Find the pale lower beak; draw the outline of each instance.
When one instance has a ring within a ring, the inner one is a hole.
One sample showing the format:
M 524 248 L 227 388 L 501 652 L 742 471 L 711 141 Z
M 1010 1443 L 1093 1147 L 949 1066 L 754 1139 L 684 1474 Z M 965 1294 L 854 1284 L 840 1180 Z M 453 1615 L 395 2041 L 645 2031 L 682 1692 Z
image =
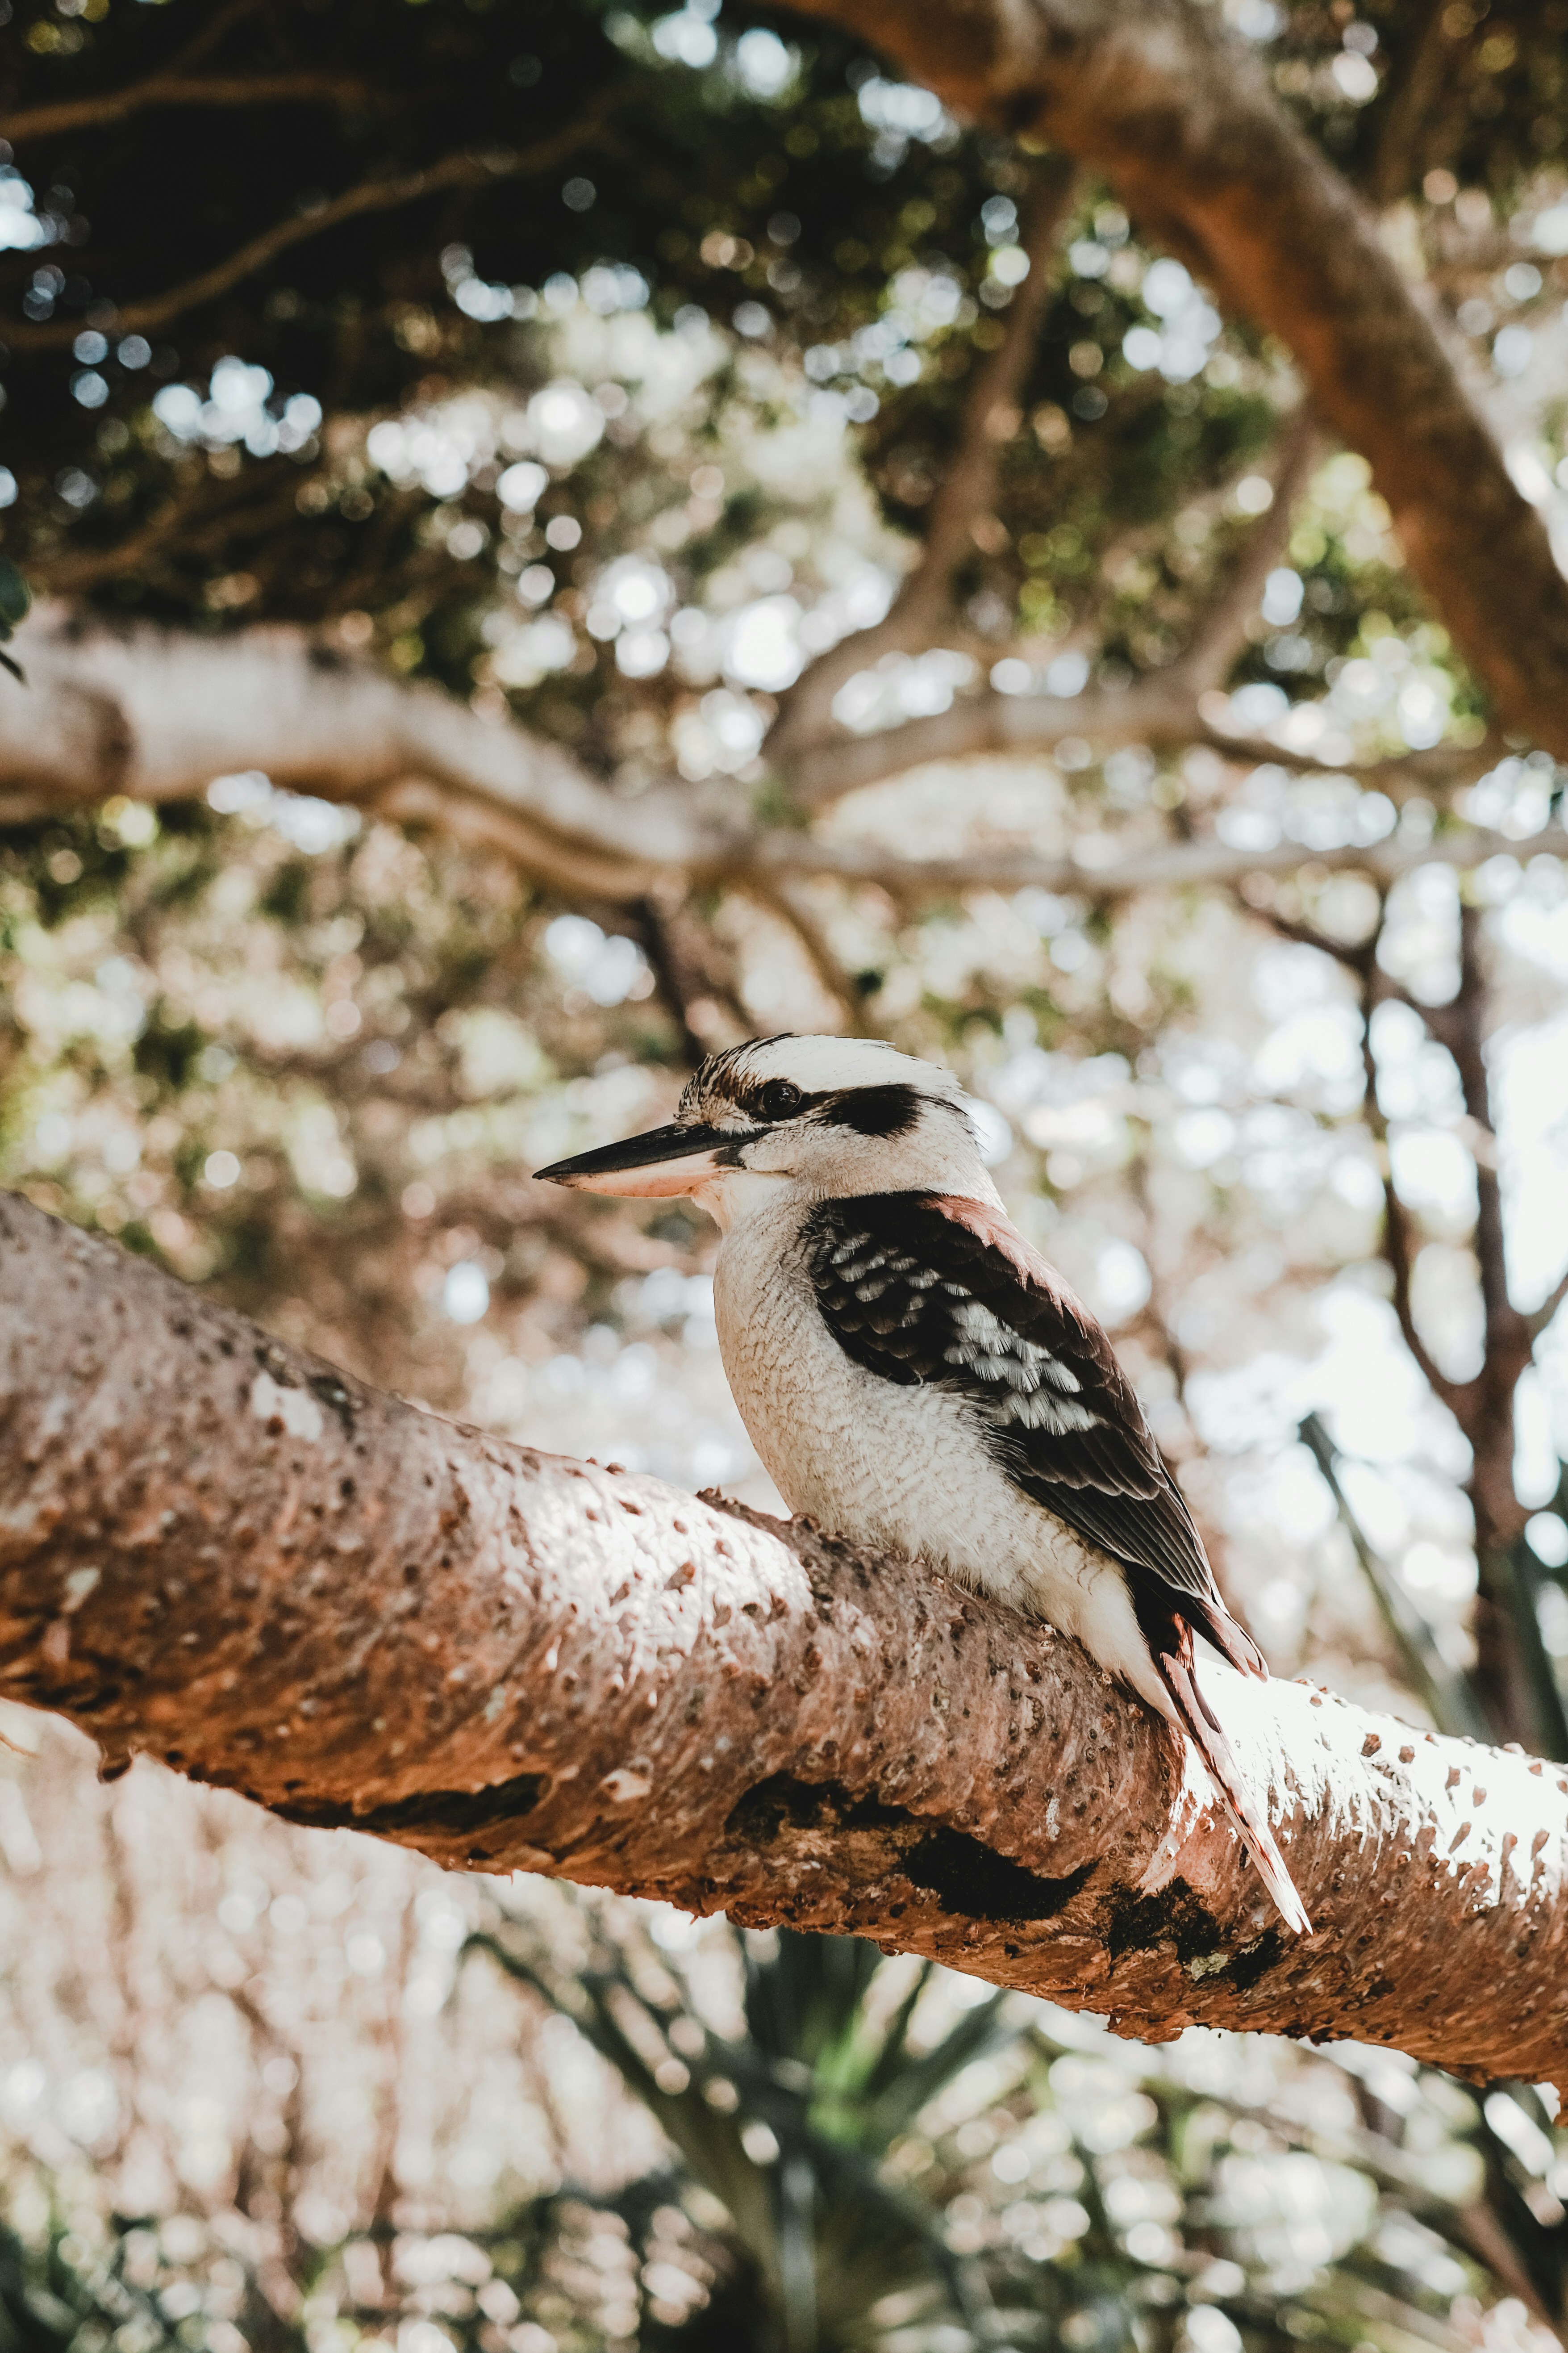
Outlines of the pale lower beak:
M 537 1178 L 574 1188 L 627 1198 L 673 1198 L 691 1194 L 731 1163 L 726 1156 L 741 1138 L 714 1128 L 671 1124 L 537 1170 Z

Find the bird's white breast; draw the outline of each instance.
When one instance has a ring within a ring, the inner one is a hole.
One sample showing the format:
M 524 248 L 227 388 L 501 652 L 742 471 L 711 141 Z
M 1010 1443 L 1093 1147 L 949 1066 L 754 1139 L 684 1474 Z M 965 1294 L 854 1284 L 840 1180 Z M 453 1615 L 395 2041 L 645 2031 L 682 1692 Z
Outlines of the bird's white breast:
M 984 1445 L 973 1408 L 960 1397 L 930 1386 L 892 1384 L 859 1366 L 841 1350 L 820 1314 L 798 1237 L 804 1215 L 799 1199 L 786 1195 L 731 1228 L 721 1245 L 714 1278 L 717 1328 L 726 1375 L 752 1442 L 787 1504 L 836 1534 L 918 1557 L 1079 1636 L 1102 1664 L 1146 1655 L 1120 1569 L 1013 1486 Z

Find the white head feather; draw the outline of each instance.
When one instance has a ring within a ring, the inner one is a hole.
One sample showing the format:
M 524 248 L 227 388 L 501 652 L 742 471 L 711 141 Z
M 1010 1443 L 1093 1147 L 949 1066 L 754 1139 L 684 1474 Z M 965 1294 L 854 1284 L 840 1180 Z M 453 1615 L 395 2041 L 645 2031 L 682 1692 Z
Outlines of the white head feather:
M 682 1093 L 675 1124 L 540 1172 L 553 1182 L 625 1196 L 694 1198 L 726 1229 L 788 1196 L 803 1201 L 915 1191 L 955 1194 L 1001 1206 L 958 1082 L 951 1072 L 876 1039 L 780 1036 L 745 1043 L 707 1058 Z
M 938 1101 L 956 1102 L 963 1091 L 955 1075 L 932 1063 L 907 1055 L 880 1039 L 787 1034 L 750 1041 L 707 1058 L 682 1092 L 680 1117 L 710 1116 L 716 1110 L 742 1103 L 747 1095 L 773 1080 L 788 1080 L 807 1095 L 900 1084 Z

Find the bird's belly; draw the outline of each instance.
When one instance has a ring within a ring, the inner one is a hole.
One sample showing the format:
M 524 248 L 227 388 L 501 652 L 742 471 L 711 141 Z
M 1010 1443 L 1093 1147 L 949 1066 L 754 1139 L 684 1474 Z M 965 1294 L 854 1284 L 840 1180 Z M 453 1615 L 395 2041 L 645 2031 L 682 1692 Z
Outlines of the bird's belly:
M 788 1506 L 852 1541 L 880 1546 L 922 1560 L 1090 1641 L 1090 1623 L 1112 1597 L 1100 1590 L 1108 1577 L 1123 1591 L 1120 1570 L 1009 1483 L 985 1446 L 973 1410 L 961 1398 L 927 1385 L 889 1383 L 858 1366 L 837 1345 L 821 1316 L 807 1279 L 773 1248 L 735 1249 L 749 1237 L 728 1237 L 715 1275 L 715 1312 L 724 1369 L 752 1443 Z

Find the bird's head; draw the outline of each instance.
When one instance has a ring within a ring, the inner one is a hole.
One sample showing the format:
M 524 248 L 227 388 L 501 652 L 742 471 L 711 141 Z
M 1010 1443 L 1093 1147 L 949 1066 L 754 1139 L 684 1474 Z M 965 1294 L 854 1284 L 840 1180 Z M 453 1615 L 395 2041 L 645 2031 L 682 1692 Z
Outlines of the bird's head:
M 578 1189 L 639 1198 L 692 1197 L 726 1228 L 789 1187 L 813 1199 L 930 1188 L 998 1202 L 955 1078 L 934 1065 L 902 1054 L 879 1040 L 787 1035 L 744 1044 L 708 1058 L 687 1084 L 673 1124 L 542 1169 L 541 1178 Z

